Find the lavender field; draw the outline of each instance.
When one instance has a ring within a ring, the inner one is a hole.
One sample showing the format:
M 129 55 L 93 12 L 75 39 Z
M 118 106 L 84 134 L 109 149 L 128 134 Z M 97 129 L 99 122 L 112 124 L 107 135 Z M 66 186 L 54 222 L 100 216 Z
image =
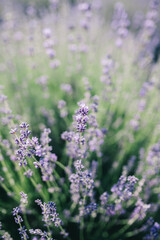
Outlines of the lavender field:
M 108 0 L 92 0 L 88 1 L 64 0 L 0 0 L 0 7 L 0 239 L 9 240 L 62 240 L 160 240 L 160 0 L 123 0 L 119 2 Z

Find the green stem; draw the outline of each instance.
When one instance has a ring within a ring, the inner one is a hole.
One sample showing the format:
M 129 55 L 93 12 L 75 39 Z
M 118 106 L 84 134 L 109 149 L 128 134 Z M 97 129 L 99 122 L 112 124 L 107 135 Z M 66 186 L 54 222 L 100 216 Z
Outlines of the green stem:
M 56 166 L 57 165 L 66 172 L 66 167 L 61 163 L 57 161 L 55 161 Z
M 141 231 L 141 229 L 137 229 L 137 230 L 132 231 L 125 234 L 126 237 L 128 238 L 136 235 L 140 233 Z
M 23 213 L 24 221 L 27 229 L 30 229 L 31 228 L 27 219 L 26 213 Z
M 29 178 L 35 188 L 36 190 L 37 188 L 37 184 L 32 176 Z M 42 190 L 39 191 L 41 192 L 39 192 L 42 198 L 46 201 L 47 201 L 46 197 Z M 24 165 L 24 168 L 27 172 L 27 169 Z
M 7 193 L 9 195 L 13 193 L 8 189 L 8 187 L 6 185 L 1 182 L 0 184 Z M 17 199 L 15 195 L 13 195 L 13 198 L 17 201 L 18 201 L 18 197 Z
M 84 240 L 83 232 L 84 226 L 84 218 L 82 215 L 80 225 L 80 240 Z M 82 208 L 84 208 L 86 198 L 86 194 L 83 199 Z
M 124 233 L 130 226 L 131 225 L 127 225 L 125 226 L 119 231 L 112 235 L 111 239 L 114 240 L 112 239 L 116 239 Z

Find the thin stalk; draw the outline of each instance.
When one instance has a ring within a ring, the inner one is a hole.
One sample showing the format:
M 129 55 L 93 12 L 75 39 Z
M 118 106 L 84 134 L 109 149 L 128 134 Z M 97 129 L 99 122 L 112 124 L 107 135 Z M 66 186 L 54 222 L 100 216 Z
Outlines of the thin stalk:
M 24 222 L 26 226 L 27 229 L 31 229 L 31 228 L 27 219 L 26 213 L 23 213 Z
M 82 215 L 80 225 L 80 240 L 84 240 L 83 230 L 84 228 L 84 218 Z M 84 208 L 86 198 L 86 194 L 83 199 L 82 208 Z

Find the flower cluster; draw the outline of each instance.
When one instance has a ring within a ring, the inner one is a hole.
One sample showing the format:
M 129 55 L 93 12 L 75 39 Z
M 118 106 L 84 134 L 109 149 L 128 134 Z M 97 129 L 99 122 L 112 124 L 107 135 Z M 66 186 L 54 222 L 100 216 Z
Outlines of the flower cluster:
M 75 121 L 73 123 L 74 131 L 66 132 L 68 131 L 63 132 L 61 136 L 63 140 L 67 141 L 67 153 L 71 158 L 76 159 L 81 158 L 85 158 L 86 156 L 86 152 L 85 139 L 83 135 L 86 129 L 87 125 L 87 123 L 89 119 L 87 115 L 89 110 L 87 106 L 83 103 L 79 103 L 80 108 L 77 110 L 75 116 L 74 114 L 74 119 Z
M 115 197 L 116 198 L 120 198 L 120 200 L 124 201 L 128 200 L 132 197 L 134 190 L 136 182 L 137 184 L 138 179 L 134 176 L 130 176 L 126 177 L 127 176 L 122 175 L 119 179 L 118 183 L 113 186 L 111 190 L 111 191 Z
M 147 213 L 150 208 L 150 204 L 146 204 L 141 200 L 143 199 L 138 199 L 136 203 L 136 206 L 132 213 L 130 218 L 129 223 L 133 223 L 131 222 L 134 221 L 139 220 L 139 221 L 144 219 L 145 218 Z
M 2 229 L 2 224 L 0 221 L 0 234 L 2 239 L 7 240 L 13 240 L 13 239 L 8 232 L 7 232 L 3 230 Z
M 60 100 L 58 103 L 58 108 L 60 111 L 60 116 L 63 118 L 67 116 L 68 114 L 68 112 L 66 108 L 66 102 L 64 100 Z
M 23 193 L 25 192 L 20 192 L 21 197 L 20 204 L 20 209 L 23 213 L 25 210 L 26 206 L 28 203 L 28 198 L 27 194 Z
M 30 125 L 24 122 L 19 126 L 20 130 L 20 135 L 18 138 L 17 133 L 18 129 L 17 128 L 11 129 L 10 134 L 16 135 L 15 142 L 18 146 L 19 149 L 16 151 L 17 161 L 19 162 L 19 166 L 27 166 L 27 161 L 26 159 L 31 157 L 33 153 L 32 146 L 31 141 L 30 143 L 29 137 L 31 133 L 32 132 L 28 129 Z
M 23 219 L 22 218 L 19 214 L 21 213 L 21 211 L 19 207 L 13 208 L 13 211 L 12 211 L 15 221 L 19 226 L 19 229 L 18 230 L 22 240 L 26 240 L 30 238 L 28 236 L 27 234 L 27 230 L 24 225 L 22 226 Z
M 2 124 L 5 125 L 9 125 L 14 117 L 10 108 L 8 104 L 7 98 L 8 99 L 6 95 L 0 93 L 0 119 Z M 0 85 L 0 90 L 3 89 L 3 86 Z
M 59 215 L 56 211 L 56 206 L 54 202 L 48 202 L 48 204 L 46 203 L 42 203 L 41 200 L 37 199 L 35 202 L 41 207 L 43 217 L 42 220 L 45 224 L 45 226 L 50 226 L 52 223 L 53 222 L 56 227 L 58 227 L 63 224 L 62 223 L 61 219 L 58 217 Z
M 89 109 L 88 108 L 85 104 L 81 103 L 80 102 L 80 107 L 76 114 L 76 118 L 75 116 L 77 124 L 76 129 L 77 127 L 77 132 L 82 133 L 86 130 L 88 119 L 88 115 L 87 117 Z
M 45 181 L 52 180 L 53 178 L 52 174 L 55 167 L 55 162 L 57 161 L 57 157 L 56 154 L 52 153 L 52 148 L 49 144 L 51 140 L 49 137 L 49 135 L 51 132 L 51 130 L 49 129 L 44 129 L 43 133 L 41 135 L 40 141 L 41 145 L 36 145 L 35 150 L 36 151 L 35 154 L 36 156 L 40 157 L 40 160 L 37 165 L 37 162 L 34 162 L 34 163 L 36 167 L 40 167 L 42 173 L 42 177 L 43 181 Z
M 117 3 L 115 6 L 115 10 L 112 23 L 112 27 L 117 33 L 118 37 L 116 41 L 116 45 L 119 47 L 121 47 L 122 43 L 123 43 L 123 39 L 127 37 L 128 33 L 128 28 L 130 24 L 130 22 L 128 18 L 128 14 L 126 12 L 122 3 Z
M 18 146 L 19 149 L 16 152 L 17 159 L 19 163 L 19 166 L 23 166 L 26 167 L 27 165 L 27 158 L 31 158 L 34 160 L 34 164 L 36 168 L 40 168 L 42 172 L 42 177 L 43 181 L 47 181 L 53 179 L 52 176 L 53 170 L 55 166 L 55 161 L 57 160 L 57 156 L 53 153 L 51 153 L 52 148 L 49 144 L 51 140 L 48 135 L 52 132 L 51 131 L 50 129 L 44 129 L 43 133 L 41 134 L 40 143 L 39 142 L 37 137 L 34 137 L 30 138 L 31 131 L 27 128 L 29 128 L 29 124 L 23 123 L 20 126 L 20 135 L 18 138 L 17 133 L 18 129 L 17 128 L 13 129 L 11 129 L 10 133 L 16 136 L 15 141 L 15 142 Z M 33 175 L 33 171 L 30 169 L 26 169 L 25 173 L 23 174 L 27 176 L 27 177 L 31 177 Z M 39 161 L 35 158 L 35 157 L 39 157 Z
M 150 232 L 147 234 L 146 235 L 143 239 L 144 240 L 155 240 L 159 239 L 160 227 L 160 226 L 156 221 L 155 223 L 153 219 L 149 219 L 146 224 L 147 226 L 148 224 L 148 227 L 146 231 Z
M 93 197 L 94 179 L 93 181 L 91 173 L 87 170 L 82 171 L 82 170 L 84 167 L 81 160 L 76 160 L 74 166 L 75 164 L 76 172 L 76 173 L 71 174 L 70 178 L 69 179 L 71 183 L 70 190 L 73 202 L 75 202 L 77 205 L 79 201 L 80 201 L 81 197 L 89 196 L 91 198 Z

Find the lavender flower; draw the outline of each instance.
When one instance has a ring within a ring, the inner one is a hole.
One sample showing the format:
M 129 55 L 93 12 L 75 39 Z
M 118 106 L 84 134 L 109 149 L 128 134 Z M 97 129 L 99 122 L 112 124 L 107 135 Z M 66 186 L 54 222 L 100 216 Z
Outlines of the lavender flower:
M 62 84 L 61 85 L 61 89 L 68 94 L 72 94 L 73 90 L 72 91 L 72 86 L 69 84 L 64 84 L 66 83 Z
M 70 191 L 72 197 L 73 203 L 74 201 L 77 205 L 81 198 L 81 197 L 83 198 L 87 196 L 91 198 L 93 197 L 94 179 L 93 181 L 92 176 L 90 172 L 86 170 L 82 171 L 83 168 L 84 170 L 84 167 L 81 160 L 76 160 L 74 166 L 75 164 L 76 172 L 77 173 L 71 175 L 69 178 L 70 182 L 71 182 Z
M 100 196 L 101 204 L 102 206 L 106 205 L 106 204 L 108 201 L 109 196 L 107 192 L 105 192 Z
M 20 192 L 21 197 L 20 204 L 20 209 L 23 213 L 25 211 L 26 207 L 26 206 L 28 203 L 28 198 L 27 194 L 23 193 L 25 192 Z
M 80 108 L 77 112 L 76 118 L 77 126 L 76 126 L 77 128 L 77 132 L 84 132 L 87 126 L 88 119 L 87 114 L 88 116 L 88 111 L 89 111 L 87 106 L 85 104 L 81 104 L 80 102 Z
M 60 100 L 58 103 L 58 107 L 60 111 L 60 116 L 63 118 L 67 116 L 68 114 L 68 112 L 66 108 L 66 102 L 64 100 Z
M 47 233 L 47 232 L 44 231 L 44 232 L 40 229 L 31 229 L 29 230 L 30 234 L 42 236 L 41 237 L 44 239 L 48 238 L 46 239 L 50 240 L 54 240 L 54 239 L 49 237 Z
M 82 134 L 85 132 L 87 126 L 88 118 L 88 112 L 89 110 L 87 106 L 83 103 L 79 103 L 80 108 L 77 110 L 75 116 L 74 114 L 74 119 L 73 126 L 76 131 L 71 131 L 69 132 L 65 131 L 61 136 L 64 140 L 68 141 L 67 146 L 67 153 L 71 158 L 76 159 L 81 158 L 85 158 L 86 156 L 86 150 L 85 146 L 82 148 L 85 142 L 85 139 Z
M 3 230 L 2 229 L 2 224 L 0 221 L 0 231 L 1 239 L 8 240 L 13 240 L 13 239 L 8 232 L 7 232 Z
M 19 163 L 20 166 L 25 166 L 27 165 L 27 161 L 26 158 L 32 156 L 32 149 L 33 147 L 30 140 L 29 141 L 29 137 L 32 131 L 28 130 L 29 126 L 29 124 L 23 123 L 19 126 L 20 128 L 20 135 L 18 138 L 16 134 L 15 142 L 18 146 L 19 148 L 16 152 L 17 159 Z M 10 133 L 13 134 L 13 128 Z M 16 133 L 14 129 L 14 134 Z M 18 131 L 17 129 L 16 131 Z
M 12 122 L 11 121 L 14 117 L 7 101 L 7 96 L 3 95 L 4 94 L 0 94 L 0 104 L 2 104 L 2 107 L 0 107 L 0 119 L 2 124 L 4 125 L 8 125 Z
M 38 140 L 35 136 L 30 139 L 31 130 L 28 130 L 29 126 L 29 124 L 23 123 L 20 125 L 20 135 L 18 138 L 16 134 L 16 136 L 15 141 L 19 148 L 16 152 L 17 159 L 19 163 L 19 166 L 23 166 L 26 167 L 27 165 L 27 158 L 32 158 L 35 156 L 41 157 L 39 161 L 37 160 L 33 162 L 36 168 L 40 168 L 42 173 L 42 177 L 43 181 L 48 181 L 53 179 L 52 175 L 54 167 L 55 167 L 55 161 L 57 161 L 57 156 L 53 153 L 51 153 L 52 148 L 49 144 L 51 140 L 48 135 L 52 132 L 51 131 L 50 129 L 44 129 L 43 133 L 41 134 L 40 143 L 42 144 L 39 144 Z M 29 178 L 32 177 L 33 173 L 32 169 L 27 169 L 24 174 L 26 176 Z
M 113 192 L 115 196 L 120 198 L 122 201 L 129 200 L 133 195 L 134 190 L 135 186 L 136 182 L 137 184 L 138 179 L 134 176 L 130 176 L 126 177 L 122 175 L 119 179 L 118 183 L 113 186 L 111 190 L 112 194 Z
M 27 234 L 27 230 L 24 225 L 22 226 L 21 222 L 22 224 L 23 220 L 22 217 L 19 215 L 21 212 L 19 207 L 16 207 L 15 209 L 14 207 L 12 212 L 15 220 L 16 224 L 20 225 L 19 226 L 18 230 L 21 238 L 22 240 L 26 240 L 30 238 L 28 236 Z
M 51 36 L 51 29 L 47 28 L 45 28 L 44 30 L 43 28 L 43 33 L 46 38 L 50 38 Z
M 35 202 L 41 207 L 43 217 L 42 220 L 45 224 L 45 226 L 50 226 L 54 221 L 54 225 L 57 227 L 58 227 L 63 224 L 62 223 L 62 222 L 58 216 L 59 215 L 56 211 L 56 206 L 54 202 L 48 202 L 48 204 L 46 203 L 42 203 L 41 200 L 37 199 Z
M 128 33 L 128 28 L 130 24 L 130 22 L 128 18 L 128 14 L 126 12 L 122 3 L 117 3 L 115 6 L 115 10 L 112 23 L 112 27 L 117 33 L 118 37 L 116 41 L 116 45 L 119 47 L 121 47 L 123 42 L 123 39 L 127 37 Z
M 146 235 L 143 239 L 146 240 L 157 240 L 159 237 L 160 229 L 160 225 L 156 222 L 154 223 L 153 219 L 150 227 L 149 225 L 149 233 L 147 234 Z
M 33 173 L 34 172 L 30 169 L 26 171 L 25 171 L 24 175 L 28 178 L 32 177 Z
M 95 203 L 90 203 L 89 205 L 85 206 L 84 213 L 83 215 L 88 215 L 94 212 L 98 209 L 98 205 Z
M 150 208 L 150 204 L 147 204 L 143 203 L 142 199 L 138 199 L 136 203 L 136 207 L 133 211 L 133 212 L 130 217 L 129 224 L 130 224 L 135 221 L 138 220 L 139 220 L 139 221 L 144 219 L 145 218 L 147 213 Z

